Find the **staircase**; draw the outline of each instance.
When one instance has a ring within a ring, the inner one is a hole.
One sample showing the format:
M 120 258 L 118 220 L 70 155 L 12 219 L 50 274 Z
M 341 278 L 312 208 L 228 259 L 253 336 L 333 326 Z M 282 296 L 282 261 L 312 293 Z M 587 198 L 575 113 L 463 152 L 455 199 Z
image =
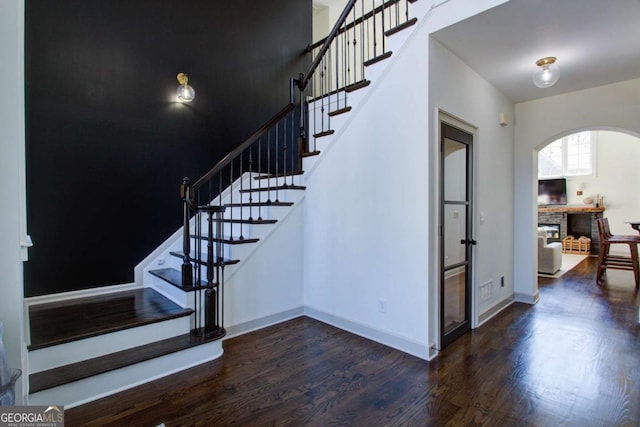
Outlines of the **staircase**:
M 304 168 L 315 168 L 323 150 L 327 149 L 350 113 L 363 98 L 360 94 L 371 82 L 372 70 L 393 54 L 390 48 L 391 37 L 413 26 L 418 20 L 410 15 L 410 4 L 417 0 L 389 0 L 377 6 L 364 1 L 350 0 L 327 38 L 307 48 L 314 61 L 306 72 L 290 80 L 290 103 L 196 182 L 185 177 L 180 187 L 184 208 L 182 229 L 160 246 L 143 264 L 142 286 L 109 287 L 103 294 L 71 298 L 29 306 L 29 404 L 59 404 L 72 407 L 222 356 L 222 339 L 225 335 L 225 282 L 243 268 L 243 263 L 284 223 L 304 198 L 305 182 Z

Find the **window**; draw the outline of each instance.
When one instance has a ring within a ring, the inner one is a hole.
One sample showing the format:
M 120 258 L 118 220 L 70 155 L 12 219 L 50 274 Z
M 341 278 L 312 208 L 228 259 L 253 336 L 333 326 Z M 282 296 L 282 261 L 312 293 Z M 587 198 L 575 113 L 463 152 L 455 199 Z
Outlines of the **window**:
M 539 178 L 544 178 L 561 177 L 583 175 L 592 175 L 595 169 L 595 151 L 594 136 L 593 132 L 587 131 L 570 135 L 552 142 L 539 152 L 538 159 L 538 174 Z

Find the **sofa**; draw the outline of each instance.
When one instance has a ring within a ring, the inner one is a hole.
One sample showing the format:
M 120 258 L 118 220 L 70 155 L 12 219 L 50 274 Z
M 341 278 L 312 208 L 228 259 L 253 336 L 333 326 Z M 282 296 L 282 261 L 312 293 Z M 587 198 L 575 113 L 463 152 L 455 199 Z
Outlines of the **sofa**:
M 546 274 L 554 274 L 561 268 L 562 262 L 562 242 L 557 242 L 547 243 L 547 235 L 544 228 L 538 228 L 537 232 L 538 254 L 538 272 Z

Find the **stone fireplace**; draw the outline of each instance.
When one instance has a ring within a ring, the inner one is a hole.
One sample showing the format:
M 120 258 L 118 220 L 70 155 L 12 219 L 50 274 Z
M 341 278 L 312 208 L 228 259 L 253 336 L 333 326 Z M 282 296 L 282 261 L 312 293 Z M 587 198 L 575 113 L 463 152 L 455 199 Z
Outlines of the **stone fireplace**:
M 573 235 L 576 239 L 581 236 L 585 236 L 591 239 L 591 254 L 595 255 L 599 254 L 600 245 L 597 225 L 595 219 L 603 216 L 604 208 L 591 207 L 545 206 L 540 206 L 538 209 L 538 223 L 541 227 L 544 223 L 548 228 L 549 226 L 559 225 L 559 239 L 554 241 L 561 241 L 568 235 Z

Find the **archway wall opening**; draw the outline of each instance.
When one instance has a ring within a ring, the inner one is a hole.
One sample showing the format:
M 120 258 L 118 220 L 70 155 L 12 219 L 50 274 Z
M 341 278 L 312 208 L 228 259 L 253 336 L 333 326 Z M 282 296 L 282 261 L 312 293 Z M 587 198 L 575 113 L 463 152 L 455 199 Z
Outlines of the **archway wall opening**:
M 640 79 L 631 80 L 517 104 L 515 108 L 514 193 L 514 244 L 515 250 L 514 273 L 515 280 L 514 287 L 516 301 L 534 303 L 538 300 L 536 242 L 535 237 L 537 221 L 537 185 L 538 151 L 549 143 L 558 138 L 582 130 L 607 130 L 620 132 L 640 138 Z

